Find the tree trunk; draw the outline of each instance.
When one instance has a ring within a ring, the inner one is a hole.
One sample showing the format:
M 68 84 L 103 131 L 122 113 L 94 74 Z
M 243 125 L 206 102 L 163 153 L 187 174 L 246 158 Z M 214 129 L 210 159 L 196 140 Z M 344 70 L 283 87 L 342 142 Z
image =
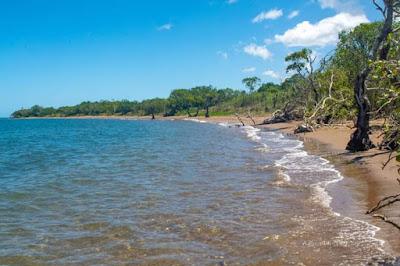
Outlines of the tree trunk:
M 194 116 L 195 117 L 197 117 L 199 113 L 200 108 L 197 108 L 196 112 Z
M 207 104 L 206 109 L 205 117 L 208 118 L 210 117 L 209 112 L 209 107 Z
M 346 149 L 352 151 L 364 151 L 368 150 L 374 146 L 369 137 L 369 132 L 370 110 L 371 108 L 370 103 L 366 94 L 366 89 L 365 82 L 368 75 L 370 71 L 367 69 L 357 76 L 354 88 L 355 99 L 357 104 L 358 110 L 356 126 L 357 130 L 353 133 L 349 142 L 347 145 Z
M 354 89 L 355 98 L 358 110 L 356 129 L 347 145 L 346 149 L 352 151 L 364 151 L 368 150 L 374 146 L 369 138 L 369 133 L 370 129 L 369 125 L 370 119 L 370 113 L 371 105 L 368 98 L 366 86 L 366 81 L 371 71 L 371 67 L 367 66 L 356 78 Z M 385 8 L 381 9 L 384 13 L 385 20 L 382 29 L 373 46 L 371 60 L 375 61 L 378 59 L 386 61 L 390 47 L 386 42 L 389 34 L 393 31 L 393 10 L 394 0 L 384 0 Z M 374 4 L 377 5 L 375 2 L 374 0 Z

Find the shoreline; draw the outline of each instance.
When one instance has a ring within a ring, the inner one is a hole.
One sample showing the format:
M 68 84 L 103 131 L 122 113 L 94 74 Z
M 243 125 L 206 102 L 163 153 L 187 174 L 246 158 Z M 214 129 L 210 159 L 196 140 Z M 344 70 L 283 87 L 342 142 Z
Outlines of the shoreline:
M 301 122 L 292 122 L 260 126 L 272 130 L 277 130 L 282 132 L 289 136 L 296 137 L 304 142 L 306 151 L 313 153 L 327 159 L 343 174 L 345 182 L 352 178 L 353 184 L 349 186 L 355 185 L 358 187 L 350 187 L 362 202 L 359 218 L 372 224 L 380 228 L 376 236 L 385 241 L 385 248 L 396 256 L 400 255 L 400 235 L 397 229 L 391 225 L 369 215 L 366 215 L 365 212 L 376 205 L 381 199 L 387 196 L 400 193 L 400 188 L 397 178 L 399 178 L 398 169 L 398 163 L 394 160 L 388 163 L 386 167 L 382 169 L 384 163 L 388 160 L 389 152 L 375 148 L 365 152 L 360 152 L 354 153 L 344 150 L 353 130 L 349 124 L 337 125 L 330 127 L 322 127 L 310 133 L 294 134 L 293 131 Z M 395 205 L 378 212 L 388 217 L 396 217 L 395 221 L 399 217 Z M 371 140 L 376 144 L 380 139 L 380 132 L 374 132 L 371 136 Z M 379 121 L 374 121 L 373 124 L 379 124 Z
M 398 163 L 393 160 L 382 171 L 382 164 L 387 161 L 390 152 L 374 149 L 366 152 L 350 153 L 344 149 L 353 131 L 349 124 L 321 127 L 310 133 L 294 134 L 294 129 L 302 122 L 294 121 L 290 122 L 267 125 L 257 125 L 256 127 L 271 130 L 276 130 L 281 132 L 288 136 L 296 138 L 304 142 L 306 151 L 319 156 L 330 161 L 344 176 L 343 186 L 349 187 L 353 195 L 360 203 L 356 219 L 360 219 L 380 228 L 376 237 L 385 241 L 385 247 L 392 255 L 399 256 L 400 252 L 400 246 L 399 233 L 395 227 L 364 213 L 372 207 L 381 199 L 386 196 L 400 193 L 400 187 L 397 181 L 398 175 Z M 218 123 L 239 124 L 238 119 L 234 116 L 215 116 L 209 118 L 199 117 L 175 116 L 171 117 L 156 117 L 156 120 L 167 121 L 175 120 L 202 121 L 213 123 Z M 78 117 L 48 117 L 20 118 L 16 120 L 33 119 L 99 119 L 122 120 L 150 120 L 152 117 L 116 116 L 82 116 Z M 380 212 L 388 217 L 399 216 L 393 205 L 392 207 Z M 375 131 L 371 136 L 372 141 L 376 144 L 379 140 L 379 132 Z M 267 116 L 255 116 L 254 119 L 257 124 L 261 123 Z M 246 125 L 253 125 L 252 121 L 248 118 L 242 117 Z M 346 212 L 346 206 L 341 206 L 342 210 Z M 374 121 L 373 125 L 379 123 L 379 121 Z M 349 208 L 354 208 L 354 206 L 349 206 Z
M 354 129 L 348 124 L 321 127 L 310 133 L 294 134 L 294 129 L 302 122 L 298 121 L 289 122 L 266 125 L 256 125 L 255 127 L 262 129 L 273 130 L 279 131 L 286 135 L 300 140 L 304 142 L 304 148 L 306 152 L 316 155 L 328 160 L 344 176 L 343 180 L 339 181 L 339 187 L 345 187 L 350 190 L 353 198 L 351 203 L 357 203 L 356 206 L 345 206 L 341 200 L 333 198 L 333 207 L 338 208 L 339 213 L 371 224 L 379 228 L 376 237 L 384 241 L 384 249 L 390 254 L 394 256 L 400 256 L 400 234 L 395 227 L 369 215 L 366 215 L 365 212 L 376 205 L 383 197 L 400 193 L 400 186 L 397 180 L 400 177 L 398 173 L 398 163 L 393 159 L 383 170 L 382 167 L 387 160 L 390 152 L 375 148 L 365 152 L 352 153 L 344 149 Z M 239 124 L 236 116 L 220 116 L 222 117 L 198 118 L 179 117 L 173 120 L 194 120 L 217 123 Z M 399 216 L 394 205 L 378 213 L 383 214 L 388 217 Z M 378 143 L 380 139 L 380 132 L 376 131 L 370 136 L 373 143 Z M 257 124 L 261 123 L 266 117 L 252 117 Z M 247 118 L 242 118 L 246 125 L 252 126 L 252 121 Z M 382 121 L 372 121 L 371 126 L 378 125 Z

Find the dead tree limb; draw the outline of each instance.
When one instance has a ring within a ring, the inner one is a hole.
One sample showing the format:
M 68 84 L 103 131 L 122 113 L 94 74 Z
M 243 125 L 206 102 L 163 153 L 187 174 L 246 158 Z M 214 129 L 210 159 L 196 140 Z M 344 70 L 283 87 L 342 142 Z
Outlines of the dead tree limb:
M 396 202 L 400 202 L 400 194 L 396 194 L 398 195 L 394 195 L 388 196 L 379 201 L 377 205 L 366 212 L 366 214 L 370 214 L 390 205 Z
M 383 163 L 382 168 L 383 171 L 389 163 L 391 161 L 397 157 L 395 156 L 393 156 L 394 151 L 391 151 L 390 153 L 387 161 Z
M 400 230 L 400 225 L 389 219 L 385 216 L 380 214 L 374 214 L 373 217 L 379 218 L 385 222 L 390 224 L 394 226 L 395 227 Z
M 249 113 L 248 111 L 247 118 L 249 118 L 251 120 L 254 126 L 256 125 L 256 123 L 252 116 L 251 115 L 250 111 Z
M 241 118 L 238 113 L 235 113 L 236 118 L 237 118 L 242 125 L 243 126 L 245 126 L 245 124 Z

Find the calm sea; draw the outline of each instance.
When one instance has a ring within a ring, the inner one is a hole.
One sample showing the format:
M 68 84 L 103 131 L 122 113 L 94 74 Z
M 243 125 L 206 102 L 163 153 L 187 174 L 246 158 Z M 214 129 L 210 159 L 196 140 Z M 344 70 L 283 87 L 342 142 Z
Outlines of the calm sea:
M 1 119 L 0 124 L 0 265 L 219 265 L 278 264 L 282 265 L 303 263 L 310 265 L 333 264 L 358 264 L 383 254 L 382 241 L 375 238 L 376 226 L 335 213 L 330 206 L 329 186 L 336 186 L 342 177 L 325 159 L 305 153 L 301 142 L 271 131 L 261 131 L 252 127 L 238 128 L 221 125 L 178 121 L 78 120 L 17 120 Z

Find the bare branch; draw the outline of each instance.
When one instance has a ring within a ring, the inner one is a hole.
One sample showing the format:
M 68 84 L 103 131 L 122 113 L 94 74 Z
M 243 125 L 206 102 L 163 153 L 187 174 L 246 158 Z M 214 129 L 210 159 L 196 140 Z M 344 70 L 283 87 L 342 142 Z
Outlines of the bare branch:
M 391 220 L 389 220 L 386 216 L 379 214 L 374 214 L 373 217 L 379 218 L 385 222 L 390 224 L 394 226 L 395 227 L 400 230 L 400 225 Z
M 389 163 L 391 161 L 397 157 L 395 156 L 393 156 L 394 151 L 391 151 L 389 155 L 388 159 L 384 164 L 383 162 L 382 170 L 384 170 Z
M 375 1 L 377 0 L 373 0 L 373 4 L 374 4 L 377 10 L 381 12 L 384 18 L 386 18 L 386 8 L 387 7 L 383 8 Z
M 400 194 L 396 194 L 398 195 L 394 195 L 386 197 L 379 201 L 377 205 L 366 212 L 366 214 L 370 214 L 376 211 L 392 204 L 400 201 Z M 386 201 L 388 202 L 385 202 Z
M 241 118 L 238 113 L 235 113 L 236 118 L 237 118 L 242 125 L 243 126 L 245 126 L 245 124 Z
M 247 118 L 248 118 L 252 121 L 254 126 L 256 125 L 256 123 L 252 116 L 251 115 L 250 111 L 248 111 Z

